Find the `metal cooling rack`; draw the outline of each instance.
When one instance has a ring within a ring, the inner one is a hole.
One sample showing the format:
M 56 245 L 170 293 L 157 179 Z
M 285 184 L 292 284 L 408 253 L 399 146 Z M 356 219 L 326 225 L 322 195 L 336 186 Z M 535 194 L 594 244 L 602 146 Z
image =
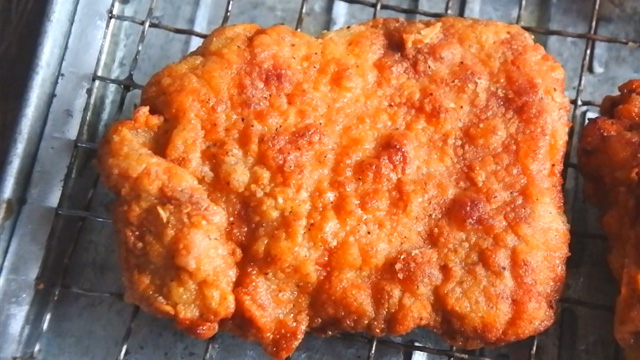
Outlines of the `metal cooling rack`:
M 399 16 L 418 20 L 452 15 L 493 19 L 518 24 L 530 32 L 563 64 L 567 73 L 567 95 L 571 98 L 573 127 L 563 175 L 567 215 L 572 225 L 571 255 L 567 269 L 567 281 L 555 325 L 541 335 L 500 348 L 463 351 L 452 348 L 424 328 L 401 337 L 374 338 L 359 334 L 343 335 L 322 339 L 309 334 L 291 359 L 401 359 L 424 360 L 466 359 L 481 360 L 586 360 L 623 359 L 611 333 L 616 285 L 605 262 L 606 245 L 593 210 L 581 199 L 581 181 L 576 171 L 575 141 L 585 121 L 597 111 L 598 101 L 626 79 L 640 76 L 640 5 L 634 0 L 306 0 L 292 2 L 273 0 L 186 0 L 52 0 L 32 82 L 0 190 L 0 345 L 0 359 L 262 359 L 266 357 L 258 345 L 222 333 L 207 341 L 191 339 L 173 328 L 170 322 L 149 316 L 123 301 L 112 230 L 107 209 L 112 196 L 99 185 L 94 160 L 96 145 L 107 124 L 130 115 L 137 102 L 142 84 L 156 71 L 194 49 L 215 26 L 250 21 L 265 26 L 282 23 L 313 34 L 377 17 Z

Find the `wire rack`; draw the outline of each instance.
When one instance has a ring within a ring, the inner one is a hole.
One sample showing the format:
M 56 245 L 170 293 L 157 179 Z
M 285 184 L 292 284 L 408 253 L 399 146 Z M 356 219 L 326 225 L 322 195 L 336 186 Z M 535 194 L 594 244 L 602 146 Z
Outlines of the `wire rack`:
M 198 12 L 209 12 L 205 23 L 196 18 L 184 23 L 173 21 L 172 14 L 162 10 L 162 0 L 113 0 L 102 22 L 104 26 L 95 67 L 86 85 L 86 101 L 69 152 L 70 158 L 48 230 L 47 241 L 34 285 L 34 293 L 21 326 L 20 345 L 15 358 L 59 359 L 92 358 L 119 359 L 167 358 L 196 359 L 261 358 L 265 356 L 256 344 L 245 342 L 223 333 L 205 341 L 190 339 L 172 328 L 168 322 L 148 316 L 123 300 L 115 258 L 115 247 L 107 209 L 112 197 L 99 184 L 99 178 L 93 162 L 97 142 L 108 124 L 131 113 L 143 84 L 151 73 L 197 46 L 212 28 L 246 19 L 247 0 L 198 1 Z M 348 358 L 425 360 L 429 359 L 512 360 L 623 359 L 611 333 L 615 283 L 608 272 L 604 258 L 606 246 L 593 211 L 581 199 L 581 183 L 577 174 L 574 144 L 585 119 L 597 110 L 601 95 L 612 92 L 618 83 L 640 73 L 638 66 L 625 65 L 611 76 L 603 76 L 602 62 L 640 63 L 638 28 L 619 27 L 608 0 L 595 0 L 579 5 L 584 18 L 567 26 L 562 20 L 546 21 L 558 27 L 539 25 L 550 0 L 481 0 L 399 1 L 338 0 L 334 1 L 303 0 L 287 7 L 296 11 L 274 16 L 299 30 L 315 32 L 344 25 L 351 21 L 382 16 L 402 16 L 413 19 L 434 18 L 451 15 L 495 18 L 520 25 L 546 46 L 567 69 L 567 95 L 571 98 L 573 124 L 563 173 L 567 215 L 572 225 L 571 257 L 569 261 L 567 287 L 560 301 L 557 320 L 553 327 L 541 335 L 502 348 L 465 351 L 452 348 L 426 330 L 419 329 L 403 337 L 376 338 L 358 334 L 347 334 L 325 339 L 307 336 L 292 359 Z M 346 20 L 342 10 L 356 14 Z M 177 38 L 179 46 L 164 48 Z M 567 0 L 568 12 L 577 7 Z M 141 70 L 142 63 L 157 64 Z

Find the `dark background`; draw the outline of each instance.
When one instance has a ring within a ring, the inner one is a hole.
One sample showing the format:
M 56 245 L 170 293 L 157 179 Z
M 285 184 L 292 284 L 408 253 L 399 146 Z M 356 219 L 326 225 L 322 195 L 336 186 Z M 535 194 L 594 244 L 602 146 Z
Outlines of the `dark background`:
M 6 155 L 14 130 L 14 126 L 20 110 L 34 55 L 35 50 L 48 0 L 0 0 L 0 177 L 6 159 Z

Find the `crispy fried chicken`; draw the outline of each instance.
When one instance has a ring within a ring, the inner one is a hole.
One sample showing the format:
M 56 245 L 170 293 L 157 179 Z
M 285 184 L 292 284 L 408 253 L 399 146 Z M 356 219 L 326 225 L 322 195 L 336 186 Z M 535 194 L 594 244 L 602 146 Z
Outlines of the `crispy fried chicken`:
M 579 160 L 580 170 L 585 180 L 584 189 L 586 198 L 602 211 L 602 228 L 608 238 L 610 246 L 609 263 L 622 288 L 616 304 L 614 330 L 617 341 L 626 349 L 628 360 L 640 359 L 640 188 L 639 184 L 640 164 L 640 80 L 631 80 L 619 87 L 620 95 L 605 97 L 601 106 L 601 117 L 592 120 L 584 127 L 579 144 Z
M 279 359 L 292 353 L 307 331 L 328 334 L 343 331 L 400 335 L 420 326 L 430 327 L 456 346 L 471 348 L 519 340 L 546 329 L 554 320 L 554 306 L 564 280 L 569 237 L 563 209 L 561 169 L 566 144 L 568 101 L 564 94 L 564 71 L 522 28 L 497 22 L 446 18 L 440 20 L 411 22 L 395 19 L 381 19 L 312 37 L 283 26 L 234 25 L 215 30 L 197 50 L 153 76 L 142 92 L 142 105 L 131 119 L 114 124 L 102 142 L 98 160 L 105 184 L 119 196 L 114 209 L 127 299 L 152 313 L 174 318 L 178 326 L 197 336 L 210 337 L 221 328 L 262 343 L 268 353 Z

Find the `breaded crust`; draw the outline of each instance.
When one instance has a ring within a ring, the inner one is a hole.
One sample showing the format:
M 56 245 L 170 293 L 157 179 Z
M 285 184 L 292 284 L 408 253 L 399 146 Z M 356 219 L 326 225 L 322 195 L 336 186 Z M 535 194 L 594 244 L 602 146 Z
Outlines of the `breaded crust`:
M 467 348 L 507 343 L 541 332 L 553 322 L 555 303 L 564 280 L 569 237 L 563 209 L 561 169 L 566 144 L 568 101 L 564 94 L 564 71 L 522 28 L 495 22 L 446 18 L 432 21 L 409 22 L 396 19 L 380 19 L 325 34 L 317 39 L 281 25 L 265 29 L 250 24 L 217 28 L 194 53 L 158 72 L 143 89 L 141 106 L 132 119 L 115 124 L 104 138 L 99 151 L 99 165 L 106 185 L 119 195 L 114 214 L 128 300 L 155 314 L 173 317 L 181 328 L 199 337 L 210 337 L 221 326 L 245 338 L 257 340 L 277 359 L 292 353 L 307 331 L 328 334 L 343 331 L 399 335 L 423 325 L 443 335 L 451 344 Z
M 602 211 L 602 228 L 608 238 L 610 246 L 609 262 L 613 272 L 621 285 L 621 291 L 616 304 L 614 330 L 617 341 L 627 350 L 628 360 L 640 359 L 640 188 L 639 184 L 640 166 L 640 80 L 631 80 L 619 87 L 620 95 L 605 97 L 601 106 L 601 117 L 590 120 L 583 130 L 580 140 L 578 156 L 580 169 L 585 181 L 584 187 L 585 197 Z

